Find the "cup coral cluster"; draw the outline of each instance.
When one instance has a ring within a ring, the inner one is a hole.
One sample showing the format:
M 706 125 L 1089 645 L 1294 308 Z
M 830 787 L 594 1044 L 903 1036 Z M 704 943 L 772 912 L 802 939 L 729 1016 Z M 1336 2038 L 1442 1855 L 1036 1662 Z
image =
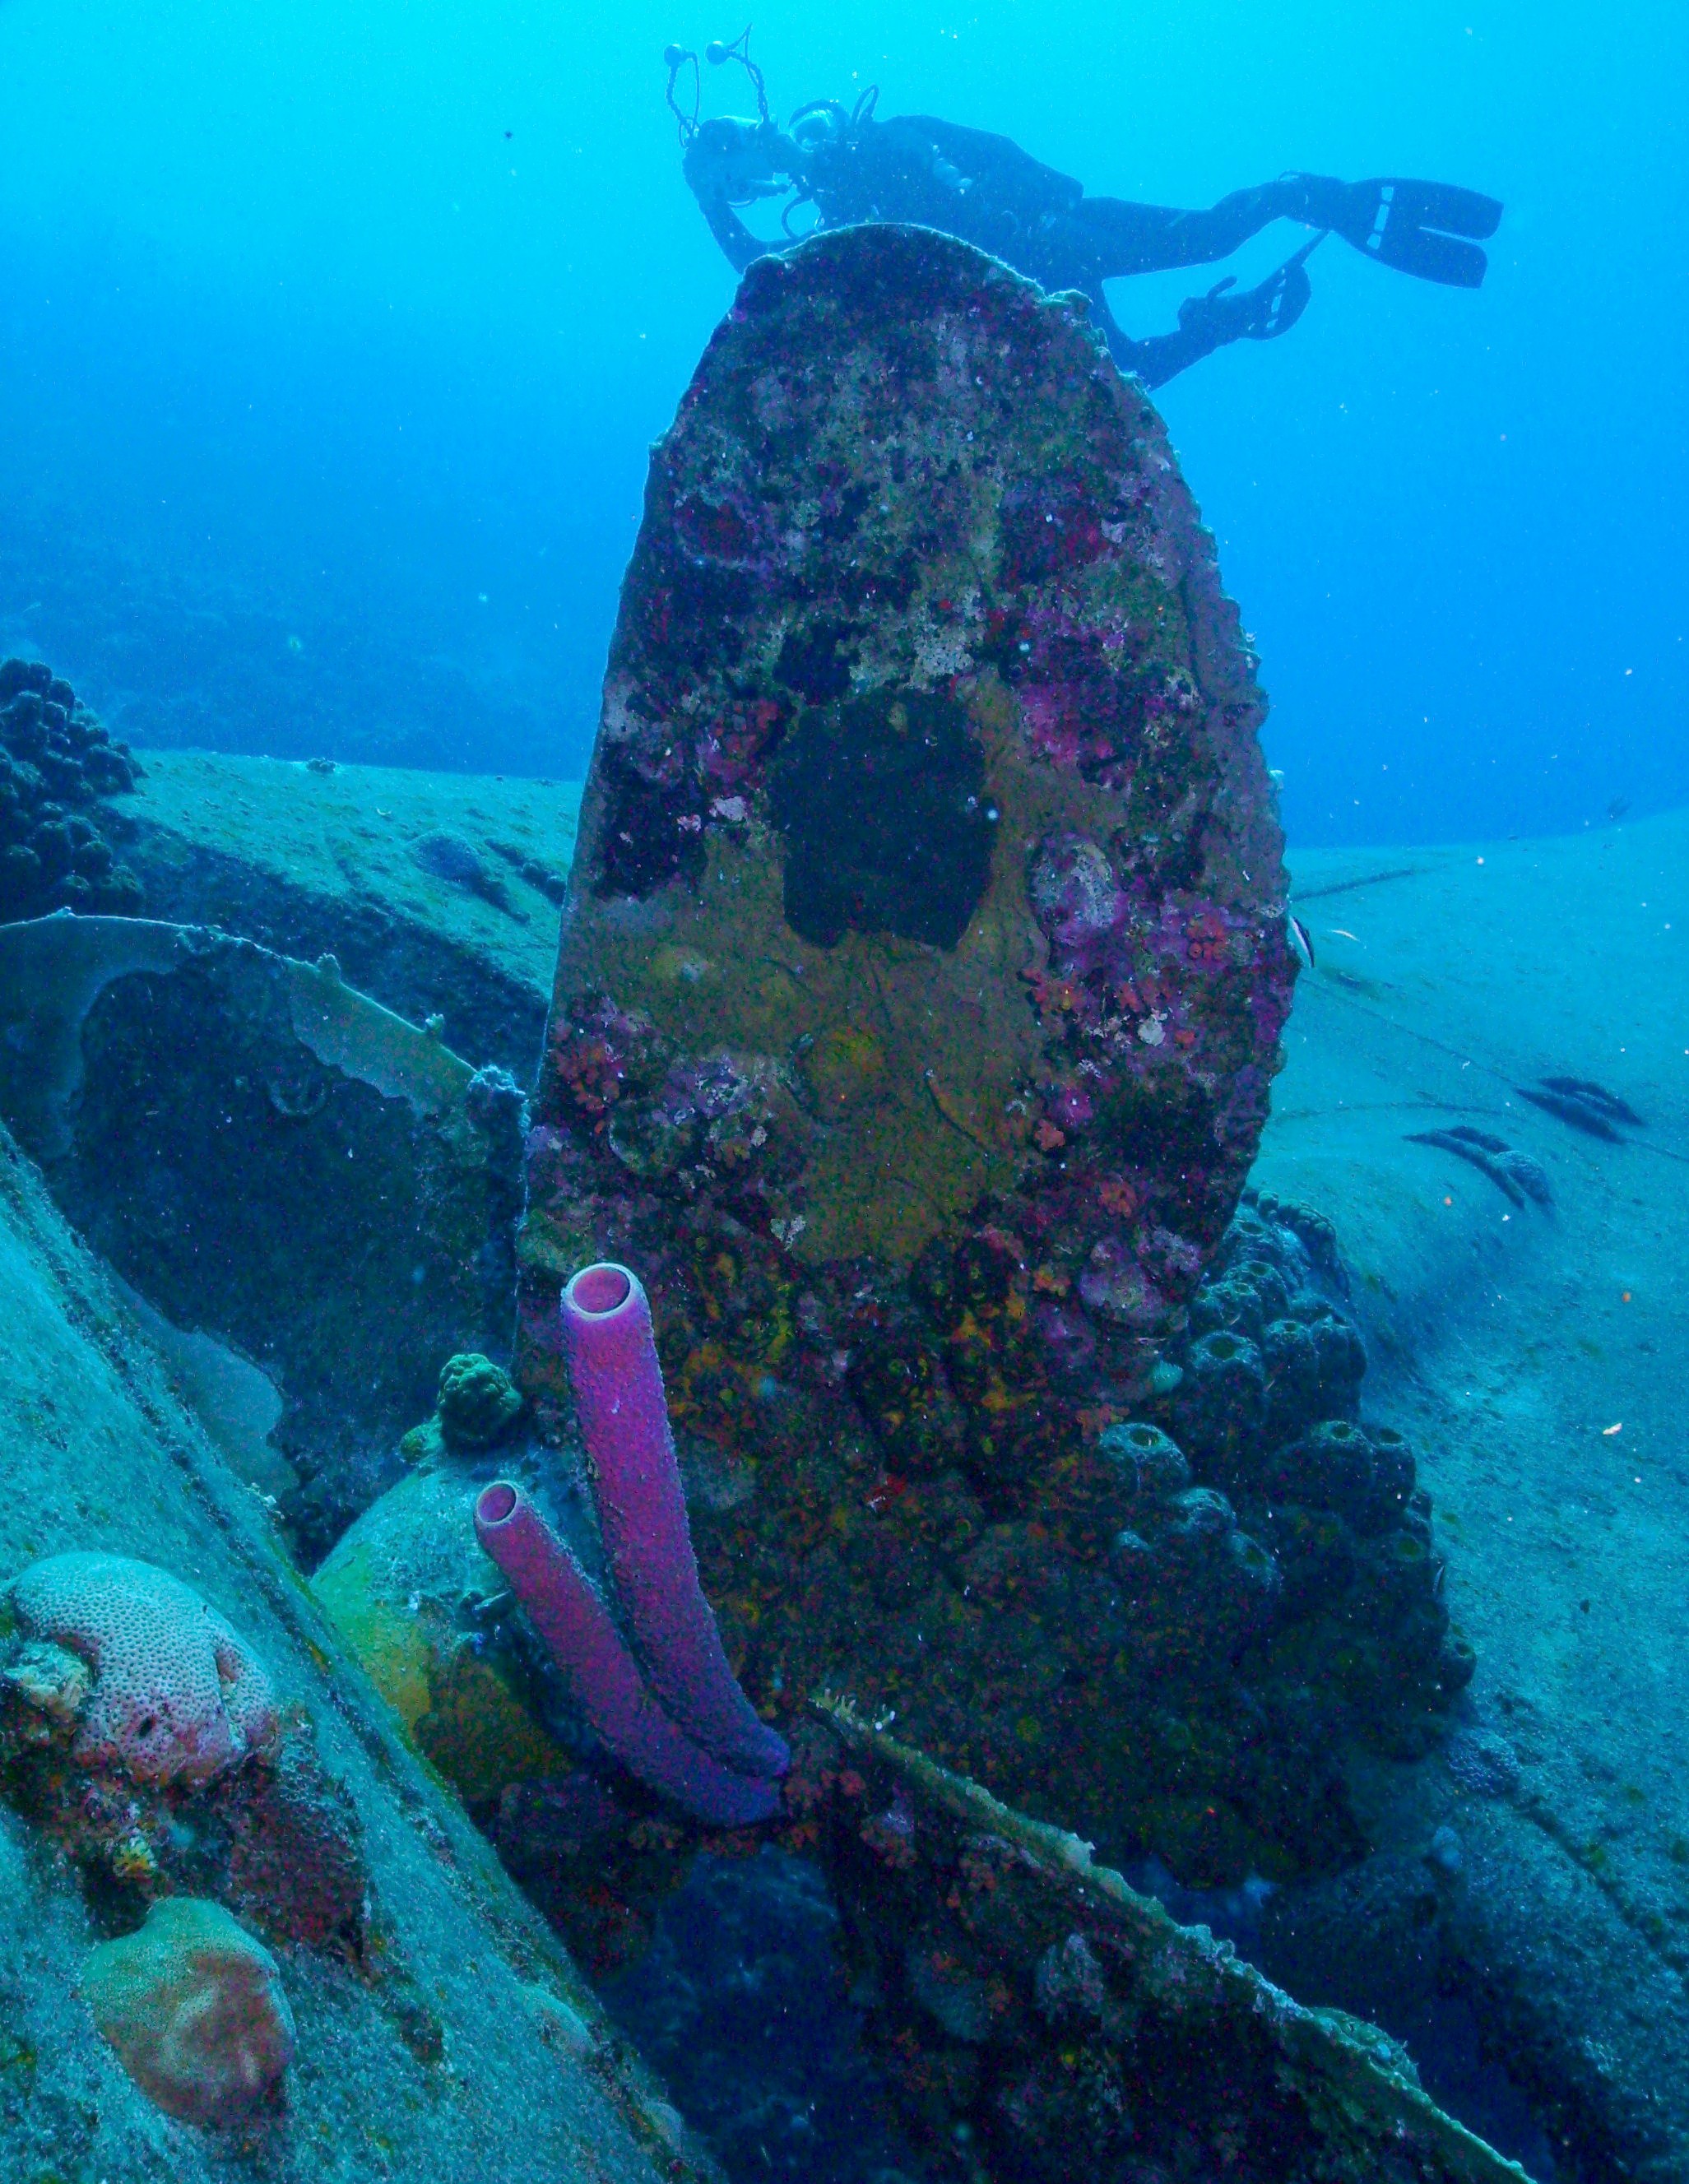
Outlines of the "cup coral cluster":
M 1306 1210 L 1250 1191 L 1191 1306 L 1191 1335 L 1179 1353 L 1184 1377 L 1166 1405 L 1167 1421 L 1198 1483 L 1269 1551 L 1279 1578 L 1273 1623 L 1250 1667 L 1267 1713 L 1322 1725 L 1322 1741 L 1352 1734 L 1396 1758 L 1417 1758 L 1440 1731 L 1450 1704 L 1472 1675 L 1475 1656 L 1451 1624 L 1441 1592 L 1429 1496 L 1418 1483 L 1413 1454 L 1398 1431 L 1360 1417 L 1365 1349 L 1345 1301 L 1345 1283 L 1328 1226 Z
M 125 744 L 113 742 L 104 727 L 44 664 L 12 659 L 0 661 L 0 922 L 37 916 L 59 909 L 134 916 L 143 907 L 142 883 L 116 857 L 110 839 L 119 830 L 105 800 L 133 789 L 137 769 Z

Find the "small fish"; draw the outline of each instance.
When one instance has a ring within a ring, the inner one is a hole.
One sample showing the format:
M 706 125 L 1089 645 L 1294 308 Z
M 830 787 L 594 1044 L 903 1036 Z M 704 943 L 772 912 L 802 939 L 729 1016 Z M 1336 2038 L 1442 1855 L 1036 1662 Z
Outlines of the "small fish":
M 1540 1078 L 1539 1083 L 1547 1090 L 1580 1100 L 1614 1121 L 1643 1128 L 1642 1118 L 1622 1099 L 1594 1081 L 1573 1077 L 1549 1076 Z
M 1630 808 L 1630 801 L 1628 797 L 1621 794 L 1614 797 L 1606 807 L 1606 815 L 1609 821 L 1616 823 L 1626 815 Z
M 1462 1128 L 1441 1128 L 1427 1132 L 1407 1134 L 1407 1141 L 1426 1145 L 1452 1153 L 1483 1172 L 1513 1205 L 1523 1207 L 1525 1198 L 1519 1183 L 1491 1149 L 1500 1141 L 1486 1139 L 1485 1134 Z M 1508 1150 L 1503 1143 L 1499 1145 L 1502 1153 Z
M 1316 960 L 1310 934 L 1307 928 L 1300 918 L 1287 911 L 1286 915 L 1287 934 L 1292 950 L 1304 968 L 1312 971 L 1316 967 Z
M 1514 1087 L 1519 1096 L 1587 1134 L 1613 1142 L 1624 1142 L 1607 1116 L 1577 1095 L 1551 1089 L 1536 1090 L 1524 1087 Z
M 1339 937 L 1358 944 L 1358 936 L 1346 928 L 1327 928 L 1331 937 Z

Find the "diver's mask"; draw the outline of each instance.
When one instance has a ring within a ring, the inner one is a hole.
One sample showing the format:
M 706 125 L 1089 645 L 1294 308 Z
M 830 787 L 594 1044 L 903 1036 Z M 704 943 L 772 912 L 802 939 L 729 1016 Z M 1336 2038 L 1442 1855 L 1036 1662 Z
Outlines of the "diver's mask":
M 779 194 L 787 186 L 791 173 L 790 143 L 772 122 L 734 117 L 720 117 L 700 123 L 686 148 L 683 164 L 687 181 L 695 192 L 724 196 L 728 203 L 738 205 Z
M 807 157 L 827 151 L 844 140 L 850 125 L 844 108 L 835 100 L 816 100 L 801 107 L 793 114 L 789 126 L 790 136 L 800 153 Z

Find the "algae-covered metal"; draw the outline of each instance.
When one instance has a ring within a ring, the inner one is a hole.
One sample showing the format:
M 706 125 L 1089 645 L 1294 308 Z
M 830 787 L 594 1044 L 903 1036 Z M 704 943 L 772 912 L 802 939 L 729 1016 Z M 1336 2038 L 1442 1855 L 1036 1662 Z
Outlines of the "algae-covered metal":
M 1442 2110 L 1424 2092 L 1407 2053 L 1376 2027 L 1336 2010 L 1303 2008 L 1204 1929 L 1183 1926 L 1092 1856 L 1089 1842 L 1029 1819 L 861 1719 L 848 1706 L 828 1701 L 816 1709 L 829 1736 L 800 1754 L 798 1790 L 811 1797 L 855 1955 L 879 2000 L 872 2030 L 906 2114 L 919 2117 L 936 2147 L 967 2147 L 975 2181 L 1234 2175 L 1273 2184 L 1529 2184 L 1525 2172 Z
M 683 1462 L 712 1448 L 746 1489 L 694 1514 L 706 1582 L 758 1705 L 778 1710 L 826 1680 L 895 1706 L 925 1747 L 1071 1818 L 1125 1807 L 1119 1730 L 1142 1654 L 1106 1559 L 1131 1495 L 1097 1438 L 1166 1380 L 1160 1356 L 1231 1215 L 1260 1131 L 1294 976 L 1254 666 L 1158 418 L 1098 349 L 1079 313 L 964 246 L 926 231 L 878 227 L 831 235 L 752 269 L 652 460 L 645 513 L 613 641 L 529 1148 L 523 1377 L 530 1393 L 563 1396 L 557 1290 L 576 1266 L 602 1256 L 636 1268 L 649 1289 Z M 1256 1619 L 1271 1568 L 1237 1556 L 1190 1589 L 1191 1653 L 1220 1666 Z
M 281 1407 L 270 1457 L 293 1468 L 283 1502 L 307 1556 L 313 1559 L 400 1468 L 394 1444 L 426 1406 L 442 1360 L 457 1350 L 504 1350 L 510 1334 L 514 1228 L 521 1202 L 521 1094 L 502 1071 L 476 1072 L 427 1030 L 407 1022 L 345 983 L 332 957 L 307 965 L 221 933 L 139 919 L 60 915 L 0 928 L 0 1114 L 42 1164 L 59 1205 L 170 1325 L 226 1344 L 272 1379 Z
M 865 1255 L 900 1273 L 933 1242 L 957 1240 L 985 1195 L 1047 1233 L 1078 1271 L 1074 1312 L 1096 1335 L 1098 1391 L 1130 1381 L 1140 1340 L 1167 1328 L 1228 1217 L 1259 1129 L 1294 969 L 1283 935 L 1281 844 L 1255 734 L 1263 710 L 1232 608 L 1153 410 L 1114 372 L 1075 315 L 964 247 L 922 231 L 875 229 L 829 237 L 754 269 L 653 460 L 644 528 L 623 593 L 566 928 L 546 1077 L 547 1117 L 568 1141 L 536 1165 L 552 1228 L 571 1225 L 553 1201 L 569 1149 L 604 1156 L 585 1177 L 600 1201 L 654 1195 L 735 1210 L 807 1269 Z

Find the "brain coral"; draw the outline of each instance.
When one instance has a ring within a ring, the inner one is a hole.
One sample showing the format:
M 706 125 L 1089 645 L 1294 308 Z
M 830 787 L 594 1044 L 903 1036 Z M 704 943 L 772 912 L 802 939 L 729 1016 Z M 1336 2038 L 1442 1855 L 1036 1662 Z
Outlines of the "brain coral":
M 219 1903 L 180 1896 L 155 1902 L 139 1931 L 94 1948 L 82 1982 L 98 2029 L 116 2050 L 125 2070 L 150 2100 L 180 2120 L 202 2125 L 236 2120 L 251 2110 L 286 2072 L 294 2053 L 295 2027 L 274 1958 Z
M 273 1691 L 263 1663 L 226 1620 L 179 1579 L 140 1561 L 95 1552 L 71 1552 L 36 1562 L 5 1589 L 25 1639 L 53 1641 L 86 1659 L 95 1678 L 73 1749 L 83 1764 L 116 1766 L 141 1783 L 207 1782 L 276 1737 L 277 1721 Z

